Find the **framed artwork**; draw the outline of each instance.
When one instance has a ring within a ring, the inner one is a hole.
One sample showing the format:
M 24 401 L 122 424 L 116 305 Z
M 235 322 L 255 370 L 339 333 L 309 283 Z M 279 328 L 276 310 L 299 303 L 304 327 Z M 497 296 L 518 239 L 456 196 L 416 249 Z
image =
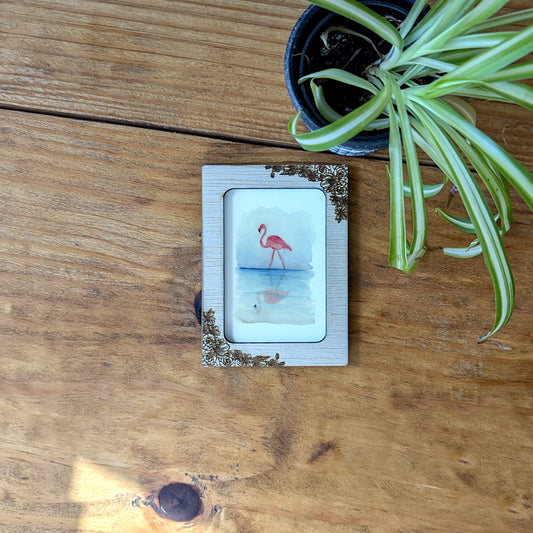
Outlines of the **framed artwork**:
M 319 366 L 346 365 L 348 360 L 347 287 L 347 235 L 348 169 L 343 165 L 255 165 L 251 166 L 203 166 L 202 178 L 202 364 L 208 366 Z

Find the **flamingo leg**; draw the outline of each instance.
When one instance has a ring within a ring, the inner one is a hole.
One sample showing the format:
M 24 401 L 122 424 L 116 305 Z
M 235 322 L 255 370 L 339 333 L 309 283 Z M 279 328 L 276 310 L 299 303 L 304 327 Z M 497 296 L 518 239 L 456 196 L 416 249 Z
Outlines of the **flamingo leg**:
M 270 264 L 269 264 L 268 268 L 270 268 L 272 264 L 274 259 L 274 255 L 276 250 L 273 250 Z
M 279 256 L 284 270 L 285 270 L 285 268 L 284 263 L 279 250 L 277 250 Z

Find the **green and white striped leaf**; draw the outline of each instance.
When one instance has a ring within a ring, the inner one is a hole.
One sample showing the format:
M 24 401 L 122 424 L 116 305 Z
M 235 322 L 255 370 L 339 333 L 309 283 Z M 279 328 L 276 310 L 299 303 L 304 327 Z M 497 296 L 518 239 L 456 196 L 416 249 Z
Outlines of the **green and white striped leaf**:
M 486 77 L 484 81 L 488 83 L 497 82 L 509 82 L 525 80 L 533 77 L 533 61 L 523 61 L 525 62 L 516 63 L 497 71 L 490 76 Z
M 475 233 L 475 226 L 469 218 L 460 217 L 449 213 L 440 208 L 436 208 L 436 212 L 445 220 L 455 227 L 457 229 L 466 233 Z
M 463 7 L 463 14 L 460 18 L 456 18 L 454 23 L 445 28 L 432 40 L 423 49 L 423 53 L 439 50 L 444 43 L 459 35 L 466 33 L 468 29 L 485 20 L 504 6 L 509 0 L 482 0 L 478 3 L 472 2 L 465 11 Z M 464 6 L 467 2 L 461 2 Z
M 474 125 L 476 124 L 477 116 L 475 109 L 464 98 L 452 95 L 443 97 L 443 100 L 462 116 L 464 118 Z
M 415 26 L 411 32 L 405 37 L 405 45 L 421 46 L 426 45 L 431 39 L 440 34 L 446 29 L 450 27 L 469 9 L 478 1 L 476 0 L 438 0 L 421 22 Z
M 406 235 L 404 198 L 403 191 L 403 166 L 402 149 L 400 133 L 398 122 L 395 111 L 391 103 L 388 110 L 390 124 L 389 141 L 389 154 L 390 166 L 387 170 L 390 183 L 390 224 L 389 247 L 389 256 L 388 261 L 389 265 L 404 271 L 408 271 L 408 253 Z
M 369 29 L 397 48 L 401 49 L 403 45 L 403 40 L 398 31 L 389 21 L 377 14 L 368 7 L 354 0 L 313 0 L 314 4 L 334 12 L 361 24 Z
M 297 113 L 289 122 L 288 129 L 291 134 L 304 149 L 311 151 L 322 151 L 341 144 L 345 142 L 362 131 L 380 115 L 387 105 L 390 99 L 390 87 L 385 86 L 379 93 L 370 100 L 358 108 L 332 123 L 314 131 L 301 134 L 297 133 L 297 127 L 301 112 Z
M 458 50 L 491 48 L 499 45 L 516 35 L 517 31 L 508 31 L 504 32 L 500 32 L 462 35 L 455 37 L 443 43 L 439 50 L 434 50 L 439 52 L 443 51 Z
M 322 87 L 317 85 L 314 80 L 310 82 L 310 86 L 313 96 L 315 105 L 317 109 L 324 119 L 330 122 L 333 122 L 341 118 L 341 115 L 334 110 L 326 101 Z
M 399 30 L 403 39 L 408 34 L 416 23 L 418 18 L 427 4 L 427 0 L 415 0 L 415 1 L 408 14 L 401 24 Z
M 502 15 L 489 18 L 475 25 L 468 30 L 468 32 L 482 32 L 504 26 L 533 21 L 533 9 L 525 9 Z
M 309 80 L 323 79 L 327 79 L 336 81 L 365 90 L 373 94 L 377 94 L 380 90 L 367 80 L 341 69 L 332 68 L 312 73 L 302 77 L 298 81 L 299 84 Z
M 434 196 L 441 192 L 445 184 L 445 180 L 441 183 L 437 184 L 432 184 L 428 185 L 424 184 L 422 187 L 423 193 L 423 198 L 429 198 Z M 411 186 L 409 182 L 404 182 L 403 189 L 403 193 L 406 198 L 412 198 Z
M 469 140 L 471 144 L 475 145 L 477 149 L 485 155 L 518 192 L 527 204 L 533 211 L 533 174 L 507 152 L 497 143 L 466 120 L 444 103 L 437 100 L 427 100 L 413 96 L 413 101 L 424 107 L 443 120 Z
M 533 51 L 533 25 L 519 32 L 513 37 L 494 47 L 486 50 L 478 54 L 471 59 L 465 62 L 444 76 L 439 80 L 427 86 L 435 90 L 429 90 L 426 94 L 427 97 L 435 97 L 440 95 L 436 88 L 445 86 L 449 82 L 460 80 L 482 80 L 513 62 L 518 60 Z
M 457 229 L 463 232 L 468 233 L 476 233 L 475 226 L 469 218 L 460 217 L 449 213 L 440 208 L 436 208 L 436 212 L 445 220 L 451 224 Z M 498 215 L 495 215 L 494 218 L 495 222 L 499 219 Z
M 430 135 L 432 141 L 442 155 L 445 166 L 444 171 L 452 177 L 452 181 L 458 189 L 482 249 L 484 259 L 493 283 L 495 295 L 495 318 L 493 328 L 485 335 L 479 338 L 479 342 L 485 340 L 506 324 L 510 318 L 514 307 L 514 282 L 512 273 L 500 234 L 486 201 L 476 181 L 460 155 L 458 151 L 438 126 L 434 119 L 417 103 L 425 99 L 416 99 L 413 104 L 419 118 L 425 129 L 425 133 Z
M 461 34 L 463 34 L 471 27 L 490 16 L 506 4 L 508 0 L 482 0 L 475 5 L 477 1 L 463 0 L 449 0 L 436 18 L 432 27 L 427 28 L 413 44 L 402 53 L 398 61 L 400 63 L 411 60 L 415 57 L 435 52 L 441 49 L 443 45 L 451 39 Z
M 425 252 L 426 226 L 426 219 L 423 187 L 420 167 L 415 144 L 412 134 L 412 129 L 407 111 L 406 104 L 403 92 L 394 82 L 391 75 L 388 79 L 391 85 L 392 95 L 395 101 L 398 115 L 409 180 L 412 204 L 413 235 L 411 244 L 409 248 L 408 269 L 409 272 L 413 270 L 419 259 Z
M 467 247 L 459 248 L 447 247 L 443 248 L 443 253 L 448 256 L 458 258 L 472 258 L 482 254 L 482 248 L 480 244 L 476 240 Z
M 498 82 L 496 83 L 480 83 L 480 86 L 490 92 L 503 98 L 505 101 L 519 105 L 533 112 L 533 87 L 521 83 L 511 82 Z
M 493 199 L 498 213 L 498 217 L 501 218 L 503 232 L 505 233 L 510 229 L 512 222 L 512 205 L 510 200 L 508 183 L 486 158 L 483 153 L 469 143 L 457 132 L 452 128 L 445 124 L 441 124 L 445 130 L 465 155 L 473 166 L 487 188 L 489 193 Z
M 466 79 L 464 80 L 454 80 L 441 84 L 435 81 L 435 85 L 412 89 L 411 93 L 428 98 L 436 98 L 451 94 L 462 95 L 469 95 L 474 97 L 513 103 L 521 106 L 529 110 L 533 110 L 533 88 L 525 84 L 514 82 L 499 82 L 487 83 L 483 81 Z

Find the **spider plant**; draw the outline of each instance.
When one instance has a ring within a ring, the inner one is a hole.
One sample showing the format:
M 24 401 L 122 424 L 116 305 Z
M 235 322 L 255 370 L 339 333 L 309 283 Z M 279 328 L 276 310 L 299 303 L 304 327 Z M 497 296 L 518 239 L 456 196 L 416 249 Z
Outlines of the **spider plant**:
M 515 295 L 513 276 L 502 240 L 512 223 L 512 211 L 508 184 L 516 189 L 529 207 L 533 210 L 533 174 L 494 141 L 475 126 L 475 110 L 463 97 L 514 103 L 533 111 L 533 88 L 518 81 L 533 78 L 533 61 L 523 60 L 533 49 L 533 8 L 506 14 L 496 14 L 509 0 L 439 0 L 421 17 L 427 0 L 415 0 L 405 20 L 398 27 L 355 0 L 313 0 L 315 4 L 341 15 L 369 29 L 390 45 L 390 51 L 381 57 L 360 76 L 336 68 L 332 68 L 304 76 L 299 83 L 310 83 L 316 107 L 329 124 L 312 132 L 297 133 L 300 111 L 289 121 L 289 131 L 304 149 L 320 152 L 341 144 L 364 130 L 382 126 L 385 121 L 389 136 L 390 224 L 389 265 L 410 273 L 425 252 L 426 228 L 425 198 L 437 194 L 448 180 L 458 192 L 466 209 L 467 217 L 459 217 L 438 208 L 438 213 L 456 228 L 472 235 L 472 242 L 464 248 L 443 248 L 446 255 L 468 258 L 482 253 L 493 283 L 495 295 L 495 321 L 489 332 L 479 337 L 479 343 L 485 340 L 508 322 L 513 311 Z M 368 91 L 370 97 L 363 105 L 341 117 L 326 101 L 320 82 L 327 78 Z M 436 186 L 423 183 L 416 147 L 426 153 L 443 172 L 443 183 Z M 410 239 L 406 225 L 405 197 L 411 199 L 412 225 Z M 519 24 L 523 29 L 509 31 L 500 29 L 508 24 Z M 492 197 L 495 213 L 489 208 L 488 196 Z

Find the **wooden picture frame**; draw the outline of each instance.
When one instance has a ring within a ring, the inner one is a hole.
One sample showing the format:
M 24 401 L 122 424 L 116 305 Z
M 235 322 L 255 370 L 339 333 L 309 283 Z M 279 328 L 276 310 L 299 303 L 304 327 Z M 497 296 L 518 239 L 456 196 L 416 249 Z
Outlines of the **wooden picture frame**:
M 202 168 L 202 365 L 207 366 L 342 366 L 348 363 L 348 276 L 347 271 L 348 205 L 348 168 L 344 165 L 264 165 L 221 166 L 209 165 Z

